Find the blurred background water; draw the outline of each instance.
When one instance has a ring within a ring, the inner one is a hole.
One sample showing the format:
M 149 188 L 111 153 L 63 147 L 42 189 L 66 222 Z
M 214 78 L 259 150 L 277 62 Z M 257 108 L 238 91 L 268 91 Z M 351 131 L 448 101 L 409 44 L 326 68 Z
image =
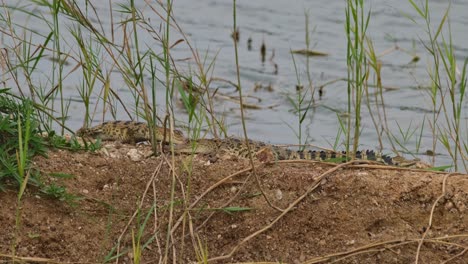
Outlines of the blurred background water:
M 315 92 L 315 101 L 303 123 L 304 138 L 308 143 L 330 148 L 335 140 L 339 127 L 338 116 L 347 112 L 347 79 L 345 13 L 346 1 L 329 1 L 325 2 L 300 0 L 291 1 L 275 0 L 258 0 L 254 1 L 237 1 L 237 22 L 239 30 L 239 58 L 241 82 L 244 94 L 250 96 L 245 103 L 255 105 L 259 109 L 246 109 L 246 120 L 250 138 L 276 144 L 297 144 L 299 118 L 288 98 L 296 98 L 298 78 L 305 88 L 304 92 L 309 89 L 306 56 L 295 54 L 296 71 L 290 50 L 305 49 L 306 13 L 309 18 L 311 49 L 329 55 L 309 57 L 309 71 Z M 389 131 L 402 141 L 400 130 L 416 131 L 407 141 L 405 146 L 409 151 L 422 153 L 432 148 L 433 135 L 428 123 L 433 113 L 429 89 L 431 82 L 428 72 L 433 63 L 423 44 L 428 44 L 424 21 L 420 20 L 408 1 L 394 0 L 375 0 L 364 2 L 371 12 L 368 32 L 382 65 L 382 85 L 387 88 L 383 93 Z M 232 1 L 199 0 L 174 0 L 173 5 L 173 15 L 197 51 L 209 61 L 216 60 L 212 77 L 236 82 L 236 72 L 233 40 L 231 36 L 233 24 L 232 11 Z M 451 1 L 449 17 L 456 59 L 460 70 L 468 56 L 467 14 L 468 1 Z M 88 14 L 104 33 L 111 39 L 111 28 L 114 28 L 113 39 L 121 41 L 123 33 L 118 23 L 129 15 L 120 12 L 119 4 L 129 5 L 126 1 L 91 1 L 97 12 Z M 83 125 L 83 105 L 77 89 L 82 83 L 82 77 L 76 71 L 65 78 L 64 87 L 65 97 L 71 99 L 68 125 L 75 130 Z M 17 31 L 22 32 L 21 25 L 34 32 L 31 36 L 32 43 L 41 44 L 51 28 L 39 19 L 13 9 L 8 9 L 12 20 L 17 24 Z M 215 102 L 216 114 L 224 117 L 230 136 L 243 136 L 239 108 L 237 103 L 217 98 Z M 362 129 L 360 141 L 362 148 L 379 149 L 379 138 L 368 110 L 363 105 L 362 120 Z M 182 43 L 172 48 L 172 55 L 181 71 L 189 74 L 196 66 L 188 45 Z M 136 1 L 137 7 L 156 30 L 163 23 L 151 7 L 164 13 L 160 6 L 154 1 Z M 429 0 L 431 19 L 435 31 L 449 5 L 447 1 Z M 17 6 L 45 16 L 51 15 L 47 8 L 36 6 L 32 1 L 2 1 L 8 6 Z M 79 50 L 66 29 L 74 25 L 64 17 L 60 17 L 65 22 L 61 32 L 66 43 L 62 49 L 75 55 Z M 125 102 L 131 102 L 134 98 L 119 75 L 115 74 L 111 84 Z M 161 44 L 140 28 L 142 53 L 149 48 L 162 52 Z M 213 82 L 211 89 L 218 89 L 219 94 L 236 96 L 237 92 L 233 86 L 223 82 Z M 437 149 L 437 165 L 450 165 L 451 160 L 439 143 Z M 176 103 L 175 116 L 178 124 L 182 126 L 187 119 L 187 113 Z M 164 87 L 159 83 L 158 103 L 162 114 L 164 109 Z M 468 123 L 466 113 L 462 121 L 463 139 L 468 142 L 467 129 Z M 38 76 L 34 81 L 43 86 L 52 86 L 44 76 Z M 13 47 L 11 39 L 2 33 L 2 47 Z M 260 49 L 263 42 L 266 48 L 266 62 L 261 62 Z M 174 29 L 171 34 L 171 44 L 182 37 Z M 42 62 L 39 66 L 46 76 L 51 66 Z M 425 119 L 420 150 L 416 148 L 422 125 Z M 390 153 L 391 146 L 384 136 L 384 153 Z M 369 102 L 373 113 L 377 114 L 375 99 L 371 98 Z M 117 119 L 128 119 L 124 111 L 118 110 Z M 65 67 L 65 73 L 77 65 L 73 63 Z M 100 120 L 102 110 L 98 107 L 96 123 Z M 251 39 L 252 50 L 247 49 L 247 39 Z M 323 87 L 323 94 L 320 98 L 317 93 L 319 87 Z M 88 1 L 78 1 L 79 5 L 85 8 Z M 445 127 L 445 122 L 441 116 L 438 124 Z M 465 113 L 468 108 L 466 100 L 462 108 Z M 416 55 L 420 58 L 418 62 L 412 62 Z M 448 32 L 443 30 L 444 37 L 449 38 Z M 109 59 L 103 56 L 103 65 Z M 149 82 L 151 76 L 146 76 L 144 80 Z M 11 80 L 4 73 L 2 78 Z M 427 160 L 427 156 L 418 156 Z

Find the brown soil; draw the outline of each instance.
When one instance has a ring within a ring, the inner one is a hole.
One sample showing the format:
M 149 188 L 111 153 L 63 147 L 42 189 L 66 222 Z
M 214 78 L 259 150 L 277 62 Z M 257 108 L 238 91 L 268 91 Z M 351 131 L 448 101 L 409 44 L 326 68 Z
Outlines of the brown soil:
M 257 183 L 251 171 L 248 160 L 222 157 L 195 157 L 191 177 L 186 171 L 190 157 L 175 157 L 176 175 L 173 222 L 175 227 L 170 238 L 170 246 L 166 247 L 167 224 L 171 216 L 169 208 L 172 174 L 166 159 L 162 157 L 152 157 L 134 161 L 127 157 L 128 152 L 136 152 L 129 146 L 122 146 L 113 152 L 95 154 L 86 152 L 50 151 L 48 159 L 40 157 L 35 159 L 35 166 L 41 171 L 45 182 L 66 186 L 67 192 L 81 197 L 74 205 L 48 197 L 29 187 L 21 202 L 21 221 L 15 255 L 21 257 L 44 258 L 58 262 L 100 263 L 121 253 L 119 263 L 133 262 L 132 229 L 135 235 L 142 229 L 141 244 L 149 243 L 142 251 L 142 263 L 159 263 L 167 247 L 169 262 L 192 263 L 202 258 L 194 254 L 205 252 L 216 263 L 249 262 L 316 263 L 414 263 L 417 257 L 420 263 L 468 263 L 468 175 L 446 174 L 382 167 L 377 169 L 367 165 L 341 167 L 328 174 L 323 174 L 338 165 L 312 162 L 291 162 L 268 164 L 256 162 Z M 17 205 L 17 192 L 12 188 L 0 194 L 0 260 L 11 260 L 12 247 L 15 235 L 15 216 Z M 67 173 L 75 176 L 69 179 L 50 177 L 48 173 Z M 247 211 L 227 212 L 220 209 L 229 208 L 251 208 Z M 237 172 L 234 176 L 216 186 L 217 182 Z M 258 183 L 269 200 L 269 204 L 258 187 Z M 187 207 L 185 218 L 179 218 Z M 143 146 L 137 151 L 148 151 Z M 141 210 L 136 211 L 142 199 Z M 157 210 L 150 210 L 155 203 Z

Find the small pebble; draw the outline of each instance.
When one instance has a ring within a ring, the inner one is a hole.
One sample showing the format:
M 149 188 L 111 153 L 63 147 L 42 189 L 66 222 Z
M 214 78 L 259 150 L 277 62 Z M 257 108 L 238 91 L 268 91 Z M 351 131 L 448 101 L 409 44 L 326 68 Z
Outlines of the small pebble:
M 126 155 L 133 161 L 137 162 L 141 160 L 143 156 L 139 152 L 137 149 L 130 149 L 127 153 Z
M 277 200 L 282 200 L 283 196 L 283 194 L 281 190 L 280 189 L 276 189 L 275 192 L 275 196 Z
M 448 201 L 445 205 L 445 209 L 449 210 L 453 208 L 454 206 L 454 204 L 453 203 L 449 201 L 449 203 Z

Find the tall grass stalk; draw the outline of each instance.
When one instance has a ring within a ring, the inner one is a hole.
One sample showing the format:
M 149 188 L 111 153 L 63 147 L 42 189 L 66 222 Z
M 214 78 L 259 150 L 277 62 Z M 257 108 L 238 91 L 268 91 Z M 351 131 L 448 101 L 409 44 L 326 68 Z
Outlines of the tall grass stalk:
M 20 188 L 17 197 L 17 203 L 15 217 L 15 234 L 12 245 L 11 250 L 13 255 L 15 255 L 16 246 L 17 244 L 19 234 L 20 236 L 21 222 L 21 199 L 23 195 L 27 185 L 30 175 L 28 166 L 29 162 L 29 143 L 31 135 L 31 123 L 32 107 L 30 103 L 26 99 L 25 104 L 25 111 L 23 116 L 18 109 L 17 121 L 18 137 L 18 148 L 16 153 L 17 161 L 18 174 L 19 178 Z M 25 119 L 25 129 L 23 130 L 21 119 L 23 118 Z
M 245 142 L 247 147 L 249 160 L 252 172 L 254 176 L 257 186 L 261 192 L 264 198 L 268 205 L 277 210 L 281 210 L 273 205 L 263 191 L 256 171 L 253 159 L 253 155 L 247 132 L 247 130 L 244 113 L 244 107 L 242 93 L 242 89 L 240 77 L 240 71 L 238 53 L 238 48 L 237 41 L 233 39 L 234 45 L 235 57 L 236 69 L 237 81 L 239 98 L 239 102 L 241 115 L 241 119 L 244 137 Z M 233 33 L 237 28 L 237 21 L 236 4 L 236 0 L 233 0 Z
M 345 26 L 347 39 L 347 73 L 348 83 L 347 87 L 348 105 L 348 115 L 347 126 L 346 149 L 348 153 L 351 142 L 351 133 L 353 133 L 353 150 L 350 158 L 354 158 L 359 145 L 359 139 L 361 123 L 361 104 L 365 85 L 366 86 L 368 74 L 368 69 L 365 51 L 365 44 L 366 32 L 370 19 L 370 11 L 365 15 L 363 0 L 348 0 L 345 12 L 346 16 L 346 22 Z M 354 125 L 352 125 L 351 118 L 351 114 L 354 115 Z
M 95 88 L 98 77 L 102 71 L 100 67 L 99 59 L 96 53 L 93 48 L 94 44 L 92 42 L 91 37 L 87 43 L 83 35 L 79 25 L 78 24 L 77 28 L 71 30 L 71 33 L 75 40 L 81 52 L 80 57 L 80 62 L 84 67 L 80 67 L 83 77 L 81 86 L 78 88 L 78 92 L 83 102 L 84 106 L 84 126 L 89 126 L 91 121 L 94 116 L 94 112 L 92 115 L 90 109 L 91 105 L 91 97 Z M 103 102 L 103 103 L 105 107 L 105 102 Z
M 18 118 L 17 122 L 18 126 L 18 143 L 19 141 L 18 149 L 16 154 L 18 163 L 18 174 L 21 180 L 21 185 L 25 175 L 26 165 L 28 161 L 28 155 L 29 141 L 31 134 L 31 117 L 32 111 L 31 107 L 29 103 L 25 104 L 26 109 L 24 118 L 25 120 L 25 132 L 22 128 L 21 120 L 22 115 L 18 113 Z M 24 132 L 24 139 L 23 137 L 23 133 Z
M 203 116 L 212 133 L 215 138 L 222 136 L 226 137 L 228 135 L 226 127 L 222 119 L 218 119 L 215 114 L 214 103 L 214 97 L 217 91 L 210 92 L 210 86 L 212 81 L 212 77 L 215 66 L 216 59 L 219 53 L 219 50 L 211 61 L 207 61 L 208 51 L 204 54 L 203 60 L 201 60 L 198 51 L 192 51 L 196 63 L 198 68 L 196 75 L 204 92 L 200 98 L 201 105 L 205 110 L 203 112 Z
M 135 235 L 135 229 L 132 229 L 131 238 L 132 236 L 132 246 L 133 264 L 137 264 L 141 263 L 142 259 L 142 253 L 145 248 L 154 240 L 156 236 L 152 235 L 143 245 L 142 243 L 142 239 L 147 226 L 149 220 L 156 208 L 156 204 L 152 203 L 154 204 L 149 208 L 147 213 L 142 223 L 141 220 L 141 208 L 138 209 L 137 216 L 137 230 Z
M 166 0 L 166 11 L 165 32 L 162 43 L 163 45 L 164 66 L 165 74 L 166 100 L 166 112 L 169 116 L 170 136 L 171 143 L 174 130 L 174 124 L 172 104 L 173 88 L 170 77 L 171 70 L 170 65 L 170 26 L 172 7 L 172 0 Z M 174 207 L 175 193 L 176 181 L 177 183 L 174 167 L 175 169 L 175 160 L 174 145 L 170 143 L 171 153 L 171 164 L 172 168 L 171 174 L 172 180 L 171 185 L 170 200 L 169 217 L 167 226 L 166 243 L 165 242 L 164 260 L 167 261 L 169 252 L 171 235 L 171 230 L 173 225 L 174 215 Z
M 191 79 L 189 79 L 189 91 L 184 90 L 183 85 L 179 83 L 179 92 L 181 96 L 182 101 L 185 107 L 189 114 L 188 125 L 188 129 L 187 129 L 189 137 L 194 140 L 191 141 L 192 147 L 192 154 L 186 159 L 182 163 L 187 174 L 187 180 L 185 184 L 186 188 L 185 194 L 185 198 L 183 202 L 184 207 L 183 216 L 183 231 L 182 237 L 184 237 L 186 222 L 191 220 L 190 214 L 190 205 L 189 201 L 191 200 L 191 184 L 193 169 L 193 162 L 195 155 L 195 151 L 197 147 L 197 139 L 199 138 L 201 129 L 202 121 L 200 118 L 200 115 L 196 114 L 196 107 L 197 103 L 193 97 L 193 83 L 191 83 Z M 181 243 L 181 247 L 180 258 L 184 255 L 185 244 L 185 240 L 183 238 Z M 192 225 L 191 221 L 189 225 Z
M 315 88 L 314 88 L 311 75 L 310 62 L 310 56 L 306 56 L 306 71 L 309 87 L 309 88 L 311 95 L 311 100 L 307 109 L 309 109 L 310 105 L 314 103 Z M 309 25 L 309 20 L 310 16 L 308 11 L 306 11 L 305 14 L 305 36 L 306 50 L 309 51 L 311 50 L 310 32 Z
M 135 84 L 140 88 L 140 92 L 143 102 L 143 108 L 145 120 L 148 122 L 152 139 L 151 141 L 154 153 L 157 151 L 156 136 L 157 131 L 153 128 L 156 126 L 156 118 L 151 110 L 149 100 L 145 86 L 144 77 L 144 66 L 145 62 L 143 60 L 148 53 L 140 55 L 140 48 L 138 32 L 137 23 L 141 18 L 137 13 L 134 0 L 130 0 L 131 20 L 131 24 L 133 35 L 133 41 L 135 52 L 135 65 L 131 65 L 134 72 L 135 79 Z M 166 88 L 169 89 L 167 85 L 166 82 Z M 139 102 L 135 99 L 135 103 Z M 136 105 L 136 109 L 138 109 L 138 105 Z M 166 46 L 163 50 L 166 51 Z M 153 95 L 155 92 L 153 90 Z M 170 12 L 170 9 L 167 10 Z M 139 96 L 136 97 L 139 98 Z
M 209 254 L 207 244 L 206 242 L 202 242 L 199 236 L 198 235 L 196 236 L 197 240 L 196 248 L 195 250 L 196 256 L 198 263 L 202 264 L 208 264 Z
M 423 26 L 428 38 L 427 43 L 422 43 L 431 56 L 434 67 L 429 70 L 429 75 L 431 79 L 431 84 L 430 97 L 432 101 L 433 113 L 430 125 L 433 134 L 432 147 L 432 153 L 436 153 L 437 141 L 441 142 L 451 157 L 453 161 L 455 171 L 459 170 L 458 163 L 460 159 L 465 169 L 468 172 L 468 165 L 466 143 L 463 137 L 460 137 L 461 132 L 461 121 L 465 115 L 462 111 L 467 86 L 466 75 L 468 59 L 464 61 L 459 85 L 458 83 L 457 62 L 454 53 L 453 43 L 449 19 L 450 3 L 440 21 L 434 31 L 430 14 L 429 1 L 427 0 L 419 5 L 412 0 L 408 0 L 411 5 L 418 15 L 424 22 Z M 443 114 L 446 127 L 443 127 L 438 123 L 441 114 Z M 445 38 L 443 32 L 445 29 L 448 34 L 448 38 Z M 415 20 L 410 17 L 413 22 L 417 23 Z
M 449 105 L 446 105 L 446 100 L 442 97 L 442 106 L 444 110 L 444 114 L 447 124 L 447 128 L 441 131 L 441 134 L 445 132 L 450 140 L 450 142 L 443 144 L 450 155 L 454 163 L 455 171 L 459 171 L 458 163 L 461 153 L 463 157 L 463 149 L 462 145 L 468 143 L 463 141 L 463 138 L 459 136 L 462 133 L 460 123 L 463 117 L 462 112 L 466 88 L 466 74 L 468 59 L 465 60 L 462 70 L 460 85 L 457 84 L 457 64 L 453 48 L 453 44 L 450 27 L 449 23 L 449 37 L 448 42 L 444 37 L 442 41 L 442 48 L 438 43 L 437 47 L 440 54 L 447 77 Z M 465 171 L 468 171 L 467 165 L 468 160 L 461 158 Z
M 382 133 L 384 132 L 388 134 L 388 125 L 386 121 L 386 116 L 385 105 L 383 97 L 382 77 L 381 72 L 382 65 L 377 56 L 371 39 L 366 37 L 367 47 L 368 61 L 370 68 L 374 70 L 375 76 L 375 81 L 377 90 L 374 94 L 374 98 L 376 106 L 375 109 L 372 109 L 371 104 L 371 97 L 369 92 L 369 88 L 367 85 L 365 90 L 367 106 L 370 116 L 374 125 L 375 130 L 379 141 L 380 151 L 383 149 Z M 380 107 L 382 108 L 383 118 L 381 114 Z M 393 142 L 390 138 L 390 141 L 393 146 Z
M 152 127 L 156 125 L 157 118 L 157 114 L 156 93 L 156 85 L 157 81 L 156 76 L 156 69 L 157 65 L 154 60 L 155 56 L 151 52 L 149 55 L 149 70 L 151 78 L 151 92 L 152 110 L 151 114 L 152 120 Z M 154 130 L 152 131 L 150 130 L 152 137 L 152 138 L 151 142 L 155 143 L 156 141 L 156 131 Z M 153 151 L 157 151 L 156 150 L 153 146 Z
M 61 34 L 60 29 L 61 29 L 59 20 L 59 16 L 61 1 L 57 0 L 53 0 L 52 3 L 52 8 L 51 8 L 53 19 L 53 26 L 52 30 L 53 34 L 53 48 L 54 54 L 53 52 L 54 61 L 58 61 L 58 66 L 57 73 L 58 75 L 56 79 L 55 74 L 55 69 L 52 70 L 52 83 L 57 83 L 58 91 L 59 95 L 60 109 L 60 113 L 61 115 L 59 119 L 61 122 L 61 134 L 64 134 L 64 130 L 66 119 L 66 115 L 64 98 L 63 89 L 63 76 L 62 76 L 64 64 L 64 60 L 61 59 L 62 55 L 61 46 Z M 53 101 L 52 104 L 53 107 Z
M 293 64 L 297 81 L 296 92 L 296 98 L 294 99 L 288 96 L 288 99 L 294 107 L 294 112 L 297 113 L 298 121 L 298 128 L 297 132 L 293 131 L 298 139 L 298 144 L 301 145 L 306 143 L 307 139 L 303 141 L 303 131 L 302 129 L 303 123 L 311 107 L 314 102 L 314 97 L 315 89 L 314 89 L 311 75 L 310 70 L 310 56 L 306 56 L 306 73 L 308 81 L 308 89 L 303 94 L 303 87 L 301 83 L 301 80 L 294 55 L 294 53 L 291 49 L 290 52 L 293 62 Z M 305 11 L 305 36 L 306 50 L 310 50 L 310 41 L 309 18 L 309 13 Z M 307 97 L 309 90 L 310 92 L 310 100 L 305 108 L 303 104 Z M 305 146 L 300 146 L 302 150 Z
M 296 76 L 297 81 L 297 85 L 296 98 L 294 99 L 288 95 L 288 99 L 293 106 L 294 108 L 294 112 L 297 113 L 298 121 L 298 125 L 297 132 L 295 131 L 293 127 L 289 127 L 294 131 L 295 134 L 298 139 L 298 144 L 301 145 L 302 143 L 302 124 L 309 109 L 309 107 L 306 108 L 304 113 L 302 113 L 303 108 L 302 105 L 303 102 L 306 97 L 302 92 L 302 86 L 294 54 L 291 49 L 291 55 Z
M 242 125 L 244 138 L 248 149 L 250 164 L 252 168 L 254 175 L 255 173 L 255 167 L 253 161 L 253 157 L 250 145 L 248 139 L 247 129 L 245 120 L 243 104 L 242 88 L 240 76 L 239 60 L 238 55 L 238 49 L 237 40 L 233 40 L 234 46 L 236 70 L 237 84 L 239 97 L 239 101 Z M 234 33 L 237 29 L 236 0 L 233 0 L 233 31 Z
M 193 80 L 193 77 L 187 77 L 180 75 L 176 76 L 177 80 L 176 85 L 183 105 L 188 114 L 187 135 L 191 140 L 192 154 L 182 161 L 183 169 L 187 172 L 187 176 L 185 184 L 186 189 L 183 203 L 184 207 L 183 216 L 183 231 L 182 236 L 184 236 L 186 226 L 192 226 L 193 226 L 192 219 L 190 215 L 191 185 L 195 152 L 198 146 L 198 139 L 202 137 L 201 132 L 205 119 L 209 125 L 210 124 L 210 120 L 216 120 L 213 113 L 211 114 L 211 118 L 207 115 L 206 111 L 212 107 L 212 103 L 209 88 L 209 80 L 207 77 L 207 72 L 214 64 L 213 60 L 208 67 L 206 72 L 204 65 L 198 65 L 199 72 L 196 75 L 202 87 L 197 87 Z M 184 254 L 185 246 L 185 240 L 182 238 L 179 254 L 181 258 Z M 212 133 L 216 138 L 217 124 L 216 123 L 210 125 Z M 193 249 L 198 255 L 199 249 L 197 243 L 192 243 Z M 206 95 L 207 99 L 204 99 L 204 94 Z M 192 236 L 192 242 L 194 239 Z

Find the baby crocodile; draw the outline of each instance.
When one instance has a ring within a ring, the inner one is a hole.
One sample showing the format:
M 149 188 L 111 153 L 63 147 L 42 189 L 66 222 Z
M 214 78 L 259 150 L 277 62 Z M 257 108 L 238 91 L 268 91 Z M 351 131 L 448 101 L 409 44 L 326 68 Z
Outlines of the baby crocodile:
M 244 140 L 233 138 L 228 138 L 224 139 L 202 139 L 195 141 L 179 144 L 175 146 L 175 153 L 188 154 L 192 153 L 209 155 L 226 154 L 231 156 L 244 157 L 248 157 L 248 147 Z M 261 142 L 249 140 L 250 150 L 255 154 L 260 153 L 264 150 L 270 151 L 276 160 L 295 160 L 297 159 L 323 161 L 345 161 L 350 158 L 345 151 L 338 152 L 322 150 L 309 150 L 299 151 L 268 144 Z M 429 165 L 422 162 L 417 159 L 413 160 L 409 160 L 400 156 L 392 157 L 387 155 L 383 155 L 372 150 L 364 150 L 355 152 L 355 158 L 359 160 L 364 160 L 375 161 L 384 164 L 393 166 L 406 167 L 427 168 Z
M 245 141 L 237 138 L 215 139 L 201 139 L 194 141 L 187 140 L 179 130 L 174 130 L 173 141 L 175 145 L 174 150 L 176 154 L 202 154 L 214 156 L 219 155 L 226 155 L 247 158 L 249 149 Z M 126 143 L 134 144 L 138 142 L 150 140 L 150 132 L 146 123 L 130 121 L 113 121 L 106 122 L 91 128 L 82 128 L 77 131 L 76 135 L 81 137 L 105 140 L 114 140 Z M 292 160 L 299 159 L 323 161 L 346 161 L 351 157 L 346 152 L 324 151 L 311 150 L 299 151 L 268 144 L 263 142 L 249 140 L 248 143 L 251 151 L 256 155 L 261 156 L 260 152 L 267 155 L 266 160 L 271 155 L 273 159 L 282 160 Z M 369 160 L 392 166 L 409 167 L 426 168 L 431 166 L 417 160 L 408 160 L 400 156 L 392 157 L 375 152 L 371 150 L 365 150 L 363 151 L 357 151 L 354 156 L 359 160 Z M 170 132 L 169 130 L 161 127 L 156 127 L 156 141 L 168 141 Z
M 90 128 L 80 128 L 76 133 L 76 135 L 84 138 L 89 138 L 105 140 L 119 141 L 123 143 L 128 143 L 133 144 L 144 141 L 148 141 L 151 139 L 149 127 L 146 123 L 131 121 L 109 121 Z M 156 131 L 156 141 L 169 141 L 170 135 L 170 130 L 162 127 L 155 127 Z M 186 140 L 182 132 L 178 130 L 174 130 L 174 134 L 172 139 L 174 144 L 183 144 Z

